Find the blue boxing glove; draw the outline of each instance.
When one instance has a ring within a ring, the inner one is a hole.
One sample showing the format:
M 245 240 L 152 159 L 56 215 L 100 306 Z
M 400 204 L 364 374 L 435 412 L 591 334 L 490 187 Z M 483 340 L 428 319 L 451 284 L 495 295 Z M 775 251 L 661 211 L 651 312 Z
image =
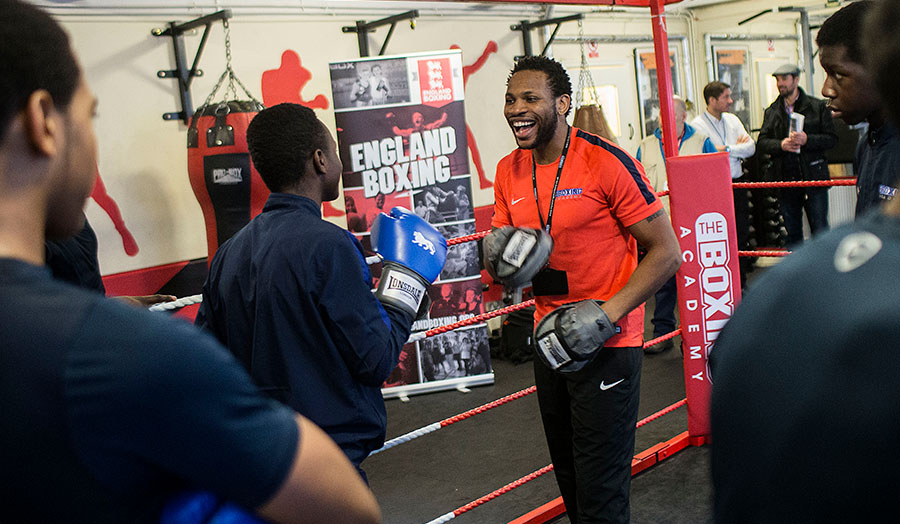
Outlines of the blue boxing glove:
M 446 259 L 447 245 L 445 238 L 430 224 L 409 210 L 401 207 L 393 207 L 389 215 L 382 213 L 377 216 L 371 228 L 371 236 L 372 248 L 384 261 L 382 273 L 375 295 L 384 305 L 405 311 L 415 318 L 429 285 L 437 278 L 443 268 Z
M 184 492 L 174 497 L 167 502 L 160 517 L 160 524 L 263 524 L 266 522 L 235 504 L 223 501 L 211 493 L 207 492 Z

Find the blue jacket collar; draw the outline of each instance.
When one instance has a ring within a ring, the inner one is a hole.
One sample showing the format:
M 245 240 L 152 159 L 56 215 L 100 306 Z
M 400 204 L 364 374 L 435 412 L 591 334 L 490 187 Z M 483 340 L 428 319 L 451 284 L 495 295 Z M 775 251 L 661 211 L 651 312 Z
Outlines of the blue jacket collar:
M 684 123 L 685 128 L 684 133 L 679 142 L 679 151 L 682 143 L 690 138 L 696 131 L 690 124 Z M 654 132 L 654 134 L 661 142 L 662 136 L 661 128 L 657 128 Z
M 317 205 L 314 201 L 307 197 L 298 195 L 283 193 L 271 193 L 268 198 L 263 208 L 263 212 L 279 209 L 296 209 L 305 211 L 315 215 L 321 217 L 321 207 Z
M 694 127 L 689 124 L 685 121 L 684 128 L 684 133 L 681 138 L 678 142 L 678 150 L 681 151 L 681 144 L 684 144 L 684 141 L 692 137 L 697 132 Z M 659 150 L 662 151 L 662 127 L 657 127 L 653 134 L 659 141 Z

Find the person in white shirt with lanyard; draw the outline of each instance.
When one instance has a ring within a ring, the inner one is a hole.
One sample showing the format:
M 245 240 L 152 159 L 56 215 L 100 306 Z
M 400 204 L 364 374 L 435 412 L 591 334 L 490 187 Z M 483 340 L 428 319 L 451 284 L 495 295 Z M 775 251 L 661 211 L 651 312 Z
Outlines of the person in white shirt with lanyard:
M 733 103 L 730 86 L 720 81 L 712 81 L 704 87 L 703 95 L 707 105 L 706 110 L 691 121 L 691 125 L 699 131 L 706 133 L 719 152 L 728 152 L 732 179 L 737 181 L 743 174 L 741 160 L 753 156 L 756 150 L 756 145 L 737 116 L 727 111 Z M 749 220 L 749 200 L 746 190 L 734 189 L 735 216 L 739 250 L 748 250 Z M 750 260 L 742 257 L 740 265 L 741 285 L 745 287 Z
M 708 135 L 719 152 L 725 151 L 729 153 L 732 180 L 742 177 L 741 159 L 752 157 L 756 149 L 755 143 L 738 117 L 732 113 L 727 112 L 733 103 L 730 86 L 722 82 L 712 81 L 704 87 L 703 93 L 707 106 L 705 111 L 690 122 L 693 127 Z

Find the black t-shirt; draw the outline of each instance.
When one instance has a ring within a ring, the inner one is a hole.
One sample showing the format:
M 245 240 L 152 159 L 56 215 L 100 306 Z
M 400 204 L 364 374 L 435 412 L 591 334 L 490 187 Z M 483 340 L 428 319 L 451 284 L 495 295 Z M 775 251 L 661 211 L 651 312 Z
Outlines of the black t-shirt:
M 77 235 L 60 240 L 46 240 L 45 245 L 45 263 L 55 279 L 70 283 L 83 288 L 96 291 L 105 295 L 105 289 L 100 273 L 98 257 L 98 241 L 95 233 L 85 217 L 84 227 Z
M 0 522 L 157 522 L 163 502 L 175 491 L 187 488 L 208 490 L 251 509 L 268 500 L 282 484 L 292 464 L 299 436 L 292 412 L 259 395 L 251 380 L 225 349 L 181 320 L 132 308 L 53 280 L 46 269 L 10 259 L 0 260 L 0 408 Z
M 893 513 L 900 470 L 897 448 L 900 433 L 900 219 L 875 213 L 814 240 L 764 274 L 748 293 L 711 351 L 712 403 L 712 470 L 714 483 L 716 521 L 732 523 L 876 522 Z

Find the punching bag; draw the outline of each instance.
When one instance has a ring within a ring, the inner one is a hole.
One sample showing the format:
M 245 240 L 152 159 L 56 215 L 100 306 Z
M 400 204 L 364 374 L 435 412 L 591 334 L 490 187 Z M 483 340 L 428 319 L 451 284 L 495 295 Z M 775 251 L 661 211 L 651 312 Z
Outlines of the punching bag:
M 581 64 L 575 97 L 575 111 L 573 126 L 606 139 L 613 143 L 617 143 L 616 136 L 605 117 L 592 76 L 585 49 L 586 41 L 584 37 L 582 20 L 578 19 L 578 32 L 580 44 L 580 50 Z M 587 94 L 590 100 L 584 100 Z
M 187 136 L 188 158 L 188 173 L 192 189 L 201 207 L 205 222 L 208 250 L 208 262 L 210 262 L 218 247 L 237 232 L 262 210 L 269 192 L 251 162 L 247 144 L 246 133 L 249 123 L 263 107 L 258 101 L 229 100 L 201 106 L 192 117 Z

